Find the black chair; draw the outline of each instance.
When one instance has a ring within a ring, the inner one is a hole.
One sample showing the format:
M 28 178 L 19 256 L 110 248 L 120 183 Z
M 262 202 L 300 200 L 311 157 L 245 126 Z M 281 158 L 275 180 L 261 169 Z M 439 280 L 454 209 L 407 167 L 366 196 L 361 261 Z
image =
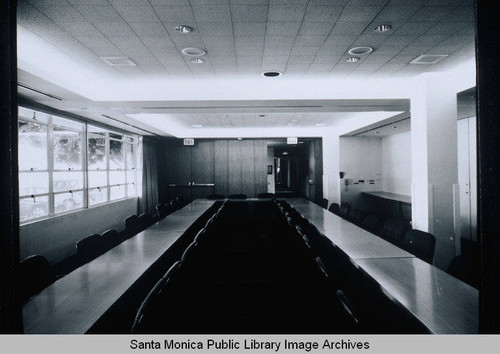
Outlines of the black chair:
M 212 200 L 225 199 L 225 196 L 221 194 L 212 194 L 208 196 L 207 195 L 207 199 Z
M 354 208 L 352 208 L 349 213 L 349 215 L 348 219 L 352 222 L 357 225 L 361 225 L 362 222 L 364 218 L 365 214 L 364 212 L 358 209 Z
M 167 216 L 174 212 L 176 210 L 174 206 L 173 207 L 172 202 L 167 202 L 169 203 L 165 203 L 164 211 L 166 215 Z
M 263 199 L 270 198 L 274 198 L 275 196 L 275 194 L 273 193 L 259 193 L 257 196 L 257 198 Z
M 404 238 L 406 234 L 410 229 L 410 226 L 408 222 L 404 220 L 392 218 L 390 218 L 385 221 L 381 232 L 379 236 L 399 247 L 403 245 Z
M 153 218 L 150 214 L 146 213 L 142 213 L 138 218 L 140 226 L 140 231 L 142 231 L 151 226 L 155 223 L 154 219 Z
M 19 288 L 21 301 L 24 302 L 32 296 L 39 292 L 52 283 L 54 279 L 51 273 L 50 265 L 46 258 L 40 255 L 33 255 L 28 257 L 27 257 L 20 262 L 19 269 L 19 279 L 20 277 Z
M 453 258 L 449 265 L 447 269 L 447 273 L 460 280 L 476 288 L 479 288 L 479 279 L 480 275 L 479 264 L 479 259 L 471 254 L 467 255 L 462 254 Z
M 79 257 L 82 264 L 87 263 L 98 257 L 106 251 L 106 244 L 104 240 L 101 235 L 97 234 L 92 235 L 80 240 L 76 244 L 77 252 Z
M 363 220 L 360 226 L 364 229 L 368 231 L 377 235 L 379 234 L 380 224 L 380 219 L 377 217 L 373 215 L 367 215 Z
M 337 215 L 339 215 L 339 204 L 337 203 L 332 203 L 328 209 L 331 212 Z
M 345 202 L 342 202 L 339 208 L 339 216 L 340 216 L 345 219 L 348 219 L 350 210 L 351 209 L 351 205 L 349 203 Z
M 435 238 L 432 234 L 418 230 L 411 230 L 406 233 L 403 244 L 403 248 L 417 257 L 423 260 L 428 263 L 432 264 L 435 248 Z
M 109 250 L 113 248 L 119 244 L 123 241 L 119 234 L 116 230 L 107 230 L 101 236 L 104 242 L 105 246 L 106 249 Z
M 243 194 L 232 194 L 227 197 L 230 199 L 247 199 L 247 195 Z
M 155 208 L 157 212 L 157 219 L 160 220 L 167 216 L 166 211 L 166 204 L 162 203 L 161 203 L 157 205 L 156 206 Z
M 323 208 L 326 209 L 328 208 L 328 200 L 324 198 L 322 198 L 318 200 L 317 204 Z
M 126 238 L 129 238 L 134 236 L 141 231 L 141 224 L 137 215 L 131 215 L 125 219 L 125 234 Z

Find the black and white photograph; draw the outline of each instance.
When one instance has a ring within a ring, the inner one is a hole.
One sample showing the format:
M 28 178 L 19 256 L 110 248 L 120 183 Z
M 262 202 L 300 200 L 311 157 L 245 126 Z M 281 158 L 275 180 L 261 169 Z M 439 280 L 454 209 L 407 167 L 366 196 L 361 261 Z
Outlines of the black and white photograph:
M 0 342 L 11 335 L 75 335 L 90 339 L 97 335 L 119 335 L 127 350 L 317 351 L 374 349 L 368 339 L 384 335 L 422 336 L 500 334 L 500 188 L 499 50 L 498 4 L 491 0 L 4 0 L 1 5 L 1 158 L 2 168 L 0 214 L 1 255 Z

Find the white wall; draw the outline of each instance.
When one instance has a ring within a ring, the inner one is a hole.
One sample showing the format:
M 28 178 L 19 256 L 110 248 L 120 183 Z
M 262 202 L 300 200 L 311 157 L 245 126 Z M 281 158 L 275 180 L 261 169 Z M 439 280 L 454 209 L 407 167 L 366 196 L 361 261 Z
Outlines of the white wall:
M 138 198 L 130 198 L 86 209 L 72 213 L 51 218 L 44 220 L 23 225 L 20 226 L 20 259 L 36 254 L 43 255 L 52 264 L 56 263 L 76 253 L 76 242 L 85 237 L 95 233 L 101 233 L 109 229 L 113 229 L 120 231 L 124 229 L 124 219 L 129 216 L 137 213 Z
M 359 207 L 360 203 L 359 198 L 361 193 L 367 191 L 374 191 L 383 189 L 381 183 L 382 169 L 382 140 L 378 138 L 352 137 L 340 137 L 340 171 L 345 173 L 343 180 L 340 181 L 341 197 L 341 202 L 349 202 L 355 207 Z M 349 184 L 346 191 L 345 180 L 349 179 Z M 365 182 L 360 182 L 361 179 Z M 372 185 L 370 181 L 374 182 Z
M 397 134 L 385 137 L 382 138 L 382 188 L 384 191 L 411 196 L 411 183 L 412 179 L 411 158 L 411 132 L 404 132 L 406 133 Z

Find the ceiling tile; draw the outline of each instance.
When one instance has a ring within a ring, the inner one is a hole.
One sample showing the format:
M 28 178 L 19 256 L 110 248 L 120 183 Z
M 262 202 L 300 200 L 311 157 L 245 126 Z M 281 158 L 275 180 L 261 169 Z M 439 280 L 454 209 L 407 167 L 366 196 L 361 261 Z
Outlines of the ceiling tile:
M 297 36 L 295 41 L 294 46 L 301 47 L 318 47 L 322 46 L 326 39 L 326 36 Z
M 297 22 L 301 22 L 304 16 L 306 7 L 305 5 L 301 6 L 295 6 L 289 5 L 291 6 L 270 6 L 269 8 L 268 21 L 274 21 L 278 22 L 282 21 Z
M 429 45 L 434 46 L 442 42 L 447 38 L 448 38 L 448 35 L 422 35 L 413 42 L 410 44 L 415 45 Z
M 301 26 L 301 22 L 267 22 L 266 34 L 272 36 L 282 36 L 280 35 L 296 36 Z
M 473 23 L 475 20 L 475 13 L 474 6 L 460 6 L 450 14 L 442 20 L 447 21 L 466 22 Z
M 203 23 L 199 23 L 200 29 L 201 34 L 202 32 L 202 36 L 228 36 L 233 34 L 231 23 L 225 22 L 207 22 Z
M 239 37 L 234 37 L 234 45 L 237 47 L 263 47 L 264 45 L 264 37 L 258 36 L 237 36 Z
M 463 29 L 464 27 L 468 27 L 469 25 L 468 23 L 458 22 L 449 22 L 441 21 L 436 24 L 427 31 L 426 34 L 432 34 L 432 35 L 436 34 L 438 35 L 447 34 L 451 35 L 456 33 Z
M 338 21 L 332 30 L 331 34 L 336 35 L 336 34 L 343 35 L 358 35 L 362 33 L 365 28 L 367 24 L 363 22 L 346 22 Z
M 296 37 L 294 36 L 270 36 L 266 35 L 265 38 L 265 46 L 268 47 L 291 47 L 294 43 Z
M 267 56 L 281 56 L 285 55 L 287 56 L 289 55 L 291 51 L 291 47 L 272 47 L 266 46 L 264 49 L 264 55 Z
M 384 45 L 378 46 L 375 51 L 378 54 L 395 55 L 402 51 L 405 47 L 406 49 L 406 45 Z
M 188 0 L 149 0 L 149 3 L 152 5 L 175 5 L 180 6 L 185 5 L 183 6 L 188 6 L 190 5 L 190 1 Z
M 234 47 L 234 37 L 230 35 L 231 36 L 207 36 L 203 35 L 203 40 L 208 49 L 208 47 Z
M 233 22 L 233 32 L 235 36 L 243 36 L 247 35 L 254 36 L 264 36 L 266 33 L 266 22 Z
M 88 21 L 95 22 L 106 22 L 119 21 L 123 21 L 123 19 L 119 13 L 111 6 L 97 6 L 77 6 L 76 8 Z
M 339 18 L 344 9 L 344 6 L 311 6 L 311 5 L 307 7 L 306 12 L 304 17 L 304 21 L 319 22 L 336 22 Z
M 231 23 L 231 18 L 230 7 L 227 5 L 197 5 L 192 7 L 197 23 L 204 22 L 218 22 Z
M 385 39 L 386 38 L 381 36 L 375 35 L 360 35 L 353 43 L 354 46 L 367 46 L 374 47 L 380 45 Z
M 115 6 L 115 8 L 125 21 L 130 22 L 156 22 L 159 20 L 157 15 L 151 6 L 137 6 L 121 5 L 119 6 Z
M 349 45 L 353 43 L 356 40 L 357 36 L 353 35 L 331 35 L 326 39 L 325 44 L 326 46 L 331 45 Z
M 178 51 L 174 43 L 169 37 L 163 36 L 153 36 L 141 35 L 140 38 L 149 49 L 156 48 L 171 48 L 169 49 L 175 52 L 179 52 Z
M 389 45 L 387 46 L 398 45 L 408 45 L 416 40 L 421 36 L 417 35 L 399 35 L 395 34 L 390 36 L 383 42 L 383 45 Z
M 92 23 L 88 22 L 65 22 L 60 24 L 61 27 L 70 34 L 74 36 L 82 35 L 89 36 L 102 36 L 102 34 Z
M 242 5 L 232 5 L 230 9 L 231 9 L 232 20 L 235 22 L 263 22 L 267 21 L 268 13 L 268 6 Z
M 41 11 L 48 17 L 57 23 L 65 22 L 82 21 L 86 20 L 73 6 L 69 5 L 64 6 L 44 5 L 38 5 L 37 8 Z
M 426 53 L 433 47 L 431 46 L 408 46 L 399 54 L 404 55 L 405 55 L 409 56 L 414 55 L 415 57 Z
M 95 22 L 94 24 L 104 35 L 109 36 L 136 36 L 132 30 L 127 23 L 123 22 Z
M 375 22 L 402 22 L 407 20 L 411 16 L 421 7 L 416 4 L 411 0 L 409 0 L 410 6 L 403 5 L 399 3 L 393 6 L 389 5 L 383 8 L 378 15 L 374 19 Z
M 294 46 L 291 51 L 290 54 L 292 56 L 310 56 L 313 58 L 318 52 L 320 48 L 319 46 L 315 46 L 313 47 L 309 46 L 305 47 L 301 46 Z
M 168 33 L 161 22 L 151 22 L 147 23 L 143 22 L 128 22 L 129 25 L 135 33 L 139 36 L 167 36 L 168 38 Z
M 303 24 L 300 26 L 299 35 L 329 35 L 334 25 L 334 22 L 323 22 L 319 23 L 313 22 L 305 22 L 307 21 L 301 23 Z
M 17 6 L 17 18 L 18 22 L 22 23 L 27 22 L 50 22 L 51 20 L 41 12 L 29 4 L 27 3 L 19 3 Z
M 344 10 L 340 16 L 339 21 L 359 22 L 363 22 L 367 23 L 371 22 L 374 18 L 381 10 L 381 6 L 345 6 Z
M 195 18 L 192 10 L 190 6 L 154 6 L 154 9 L 162 22 L 173 23 L 177 25 L 182 24 L 187 25 L 191 25 L 191 26 L 195 24 Z
M 424 33 L 430 29 L 435 23 L 436 22 L 408 22 L 399 27 L 399 29 L 395 31 L 395 35 L 420 35 Z

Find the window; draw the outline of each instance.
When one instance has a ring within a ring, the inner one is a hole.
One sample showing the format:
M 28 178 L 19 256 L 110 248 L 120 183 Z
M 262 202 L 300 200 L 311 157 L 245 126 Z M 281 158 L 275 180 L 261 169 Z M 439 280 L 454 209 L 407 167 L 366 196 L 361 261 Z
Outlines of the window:
M 80 122 L 28 109 L 19 106 L 19 174 L 20 220 L 22 222 L 60 214 L 124 198 L 137 196 L 137 165 L 140 160 L 138 154 L 138 137 L 124 135 Z

